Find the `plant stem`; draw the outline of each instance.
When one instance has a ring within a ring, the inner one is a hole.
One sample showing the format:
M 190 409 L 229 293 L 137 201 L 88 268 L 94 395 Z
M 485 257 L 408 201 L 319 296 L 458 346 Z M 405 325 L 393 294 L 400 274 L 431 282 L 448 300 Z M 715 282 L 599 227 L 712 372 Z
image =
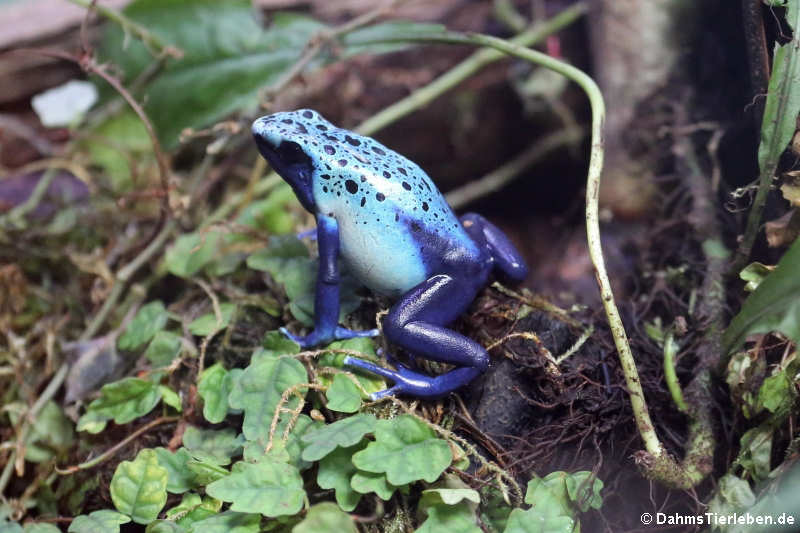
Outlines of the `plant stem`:
M 356 127 L 355 131 L 363 135 L 371 135 L 412 112 L 428 104 L 466 79 L 487 65 L 504 58 L 505 54 L 499 51 L 490 49 L 483 49 L 476 52 L 448 71 L 428 84 L 416 90 L 408 96 L 398 101 L 369 118 Z M 587 11 L 587 5 L 583 2 L 579 2 L 542 23 L 536 24 L 528 30 L 514 37 L 510 42 L 522 46 L 531 46 L 570 25 Z
M 172 47 L 166 43 L 162 39 L 142 26 L 118 11 L 97 3 L 92 7 L 92 0 L 67 0 L 75 4 L 87 8 L 92 8 L 97 10 L 100 14 L 118 24 L 127 32 L 131 32 L 140 38 L 148 49 L 156 55 L 163 53 Z
M 579 128 L 568 128 L 554 132 L 540 139 L 509 162 L 482 177 L 449 192 L 444 196 L 452 208 L 458 210 L 473 201 L 483 197 L 502 188 L 517 177 L 522 171 L 560 147 L 579 142 L 585 133 Z
M 112 457 L 121 449 L 137 438 L 151 429 L 157 426 L 178 421 L 180 417 L 171 416 L 173 417 L 162 417 L 155 419 L 144 425 L 104 452 L 91 460 L 72 466 L 62 469 L 56 468 L 57 473 L 61 475 L 71 474 L 81 470 L 89 469 L 102 463 Z
M 674 333 L 670 330 L 664 338 L 663 357 L 663 367 L 666 383 L 671 396 L 676 406 L 681 412 L 686 413 L 688 409 L 681 390 L 675 367 L 675 356 L 678 348 L 677 344 L 674 340 Z

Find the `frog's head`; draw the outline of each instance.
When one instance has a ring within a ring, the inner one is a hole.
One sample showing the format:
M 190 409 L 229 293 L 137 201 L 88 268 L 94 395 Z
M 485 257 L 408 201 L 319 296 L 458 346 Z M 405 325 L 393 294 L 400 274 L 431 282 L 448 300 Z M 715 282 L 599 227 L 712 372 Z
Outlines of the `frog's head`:
M 252 132 L 258 148 L 260 152 L 278 174 L 291 185 L 298 199 L 307 210 L 313 213 L 315 209 L 312 178 L 314 167 L 313 160 L 308 154 L 308 133 L 299 114 L 306 110 L 291 112 L 279 113 L 259 118 L 253 123 Z

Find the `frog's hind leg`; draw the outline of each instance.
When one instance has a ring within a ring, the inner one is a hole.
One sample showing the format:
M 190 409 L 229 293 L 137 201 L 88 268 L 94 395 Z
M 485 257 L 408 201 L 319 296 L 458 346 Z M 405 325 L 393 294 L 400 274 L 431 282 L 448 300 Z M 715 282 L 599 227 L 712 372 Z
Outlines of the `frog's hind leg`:
M 458 366 L 445 374 L 432 377 L 401 366 L 396 370 L 387 369 L 353 357 L 346 357 L 345 364 L 363 369 L 391 380 L 395 383 L 390 389 L 373 394 L 371 398 L 376 399 L 389 394 L 406 394 L 418 397 L 437 397 L 442 396 L 466 384 L 486 370 L 489 360 L 486 350 L 476 342 L 444 326 L 450 323 L 464 311 L 475 296 L 477 289 L 470 278 L 461 279 L 446 275 L 435 275 L 411 290 L 393 306 L 383 323 L 383 332 L 390 341 L 403 347 L 417 356 Z
M 528 269 L 521 255 L 504 233 L 498 228 L 479 214 L 473 213 L 467 213 L 459 219 L 470 237 L 480 245 L 484 245 L 488 247 L 494 261 L 495 266 L 499 271 L 515 281 L 522 281 L 527 275 Z

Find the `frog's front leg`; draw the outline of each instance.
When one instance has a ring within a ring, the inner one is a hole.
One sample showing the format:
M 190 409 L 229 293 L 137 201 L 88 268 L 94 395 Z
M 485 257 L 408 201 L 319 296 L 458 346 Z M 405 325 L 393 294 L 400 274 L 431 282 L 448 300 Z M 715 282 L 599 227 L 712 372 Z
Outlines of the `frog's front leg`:
M 354 331 L 338 326 L 340 303 L 339 291 L 340 279 L 338 266 L 339 244 L 339 235 L 338 224 L 334 217 L 319 214 L 317 218 L 317 235 L 319 254 L 319 265 L 315 296 L 314 315 L 314 329 L 310 334 L 304 337 L 292 335 L 286 328 L 281 328 L 281 332 L 304 348 L 327 343 L 331 341 L 356 337 L 375 336 L 380 332 L 376 329 L 361 331 Z
M 394 381 L 394 386 L 389 389 L 375 393 L 371 396 L 373 400 L 391 394 L 406 394 L 418 397 L 440 397 L 466 384 L 485 371 L 488 366 L 489 360 L 486 350 L 476 342 L 444 326 L 455 320 L 468 306 L 477 292 L 475 281 L 466 276 L 462 278 L 443 274 L 433 276 L 410 291 L 393 306 L 383 322 L 383 332 L 390 341 L 408 350 L 417 356 L 459 366 L 444 374 L 433 377 L 399 366 L 397 371 L 377 366 L 369 362 L 349 356 L 344 359 L 346 365 L 360 368 Z

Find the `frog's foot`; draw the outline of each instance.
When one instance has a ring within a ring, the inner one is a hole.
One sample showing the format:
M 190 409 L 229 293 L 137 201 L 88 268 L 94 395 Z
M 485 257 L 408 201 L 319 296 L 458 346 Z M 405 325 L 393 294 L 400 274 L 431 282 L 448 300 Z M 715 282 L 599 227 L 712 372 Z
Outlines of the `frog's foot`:
M 407 394 L 418 397 L 438 396 L 442 394 L 431 394 L 431 377 L 411 370 L 403 365 L 395 362 L 397 370 L 385 368 L 355 357 L 347 356 L 344 360 L 344 364 L 348 366 L 358 368 L 390 380 L 394 382 L 394 387 L 370 394 L 370 398 L 373 402 L 386 396 L 393 395 Z
M 430 376 L 398 365 L 396 370 L 387 369 L 353 357 L 347 357 L 344 364 L 357 367 L 381 376 L 395 382 L 391 388 L 372 394 L 372 400 L 389 395 L 403 394 L 425 398 L 434 398 L 443 396 L 470 382 L 487 368 L 489 360 L 485 349 L 470 339 L 443 326 L 453 321 L 468 305 L 476 291 L 472 278 L 455 278 L 449 275 L 436 275 L 421 283 L 406 294 L 392 308 L 383 322 L 383 332 L 390 341 L 416 356 L 449 364 L 459 367 L 437 376 Z
M 303 349 L 329 343 L 335 340 L 343 340 L 358 337 L 373 337 L 379 335 L 379 330 L 375 329 L 356 331 L 346 328 L 337 326 L 333 331 L 323 331 L 316 329 L 306 336 L 299 336 L 291 333 L 284 327 L 280 328 L 281 333 L 291 340 L 298 343 Z

